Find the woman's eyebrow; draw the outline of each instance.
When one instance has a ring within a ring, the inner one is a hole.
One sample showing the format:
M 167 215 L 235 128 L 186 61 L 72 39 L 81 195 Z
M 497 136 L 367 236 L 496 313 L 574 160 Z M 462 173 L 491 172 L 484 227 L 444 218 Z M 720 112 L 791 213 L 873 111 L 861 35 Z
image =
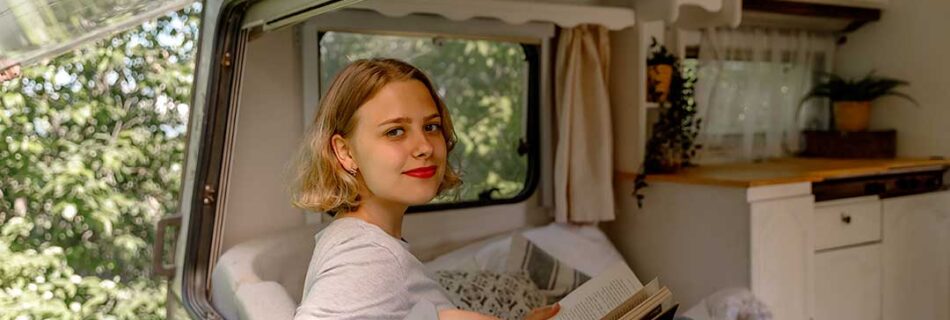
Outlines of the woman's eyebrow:
M 411 119 L 407 117 L 398 117 L 381 122 L 378 126 L 382 126 L 394 123 L 411 123 Z M 441 115 L 437 113 L 424 117 L 424 121 L 427 121 L 441 117 Z
M 409 118 L 407 117 L 398 117 L 381 122 L 378 126 L 383 126 L 388 124 L 397 123 L 407 123 L 411 122 Z

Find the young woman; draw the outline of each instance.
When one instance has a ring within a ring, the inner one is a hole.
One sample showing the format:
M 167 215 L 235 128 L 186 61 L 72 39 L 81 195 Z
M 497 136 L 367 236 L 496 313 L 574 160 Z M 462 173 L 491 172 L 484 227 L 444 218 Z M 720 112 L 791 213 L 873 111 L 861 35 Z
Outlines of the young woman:
M 418 69 L 401 61 L 389 59 L 358 60 L 344 68 L 334 80 L 321 104 L 301 158 L 294 199 L 296 206 L 318 212 L 328 212 L 336 218 L 315 236 L 316 243 L 306 278 L 302 301 L 296 313 L 295 319 L 397 319 L 422 315 L 427 311 L 440 319 L 488 319 L 492 317 L 455 309 L 436 282 L 425 275 L 423 266 L 408 250 L 408 244 L 400 237 L 404 213 L 409 206 L 427 203 L 441 192 L 461 183 L 457 174 L 448 164 L 447 157 L 456 142 L 449 114 L 430 80 Z M 555 305 L 534 310 L 528 319 L 548 319 L 559 310 Z

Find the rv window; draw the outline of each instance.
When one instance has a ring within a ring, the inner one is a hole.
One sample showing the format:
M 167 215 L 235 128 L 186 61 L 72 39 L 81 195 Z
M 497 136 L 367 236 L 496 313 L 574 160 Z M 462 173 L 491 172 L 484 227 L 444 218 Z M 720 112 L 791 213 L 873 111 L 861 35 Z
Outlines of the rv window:
M 817 81 L 819 72 L 823 71 L 823 56 L 817 54 L 815 58 L 817 62 L 810 65 L 797 64 L 789 62 L 773 62 L 730 60 L 721 62 L 719 71 L 716 75 L 717 90 L 719 95 L 711 102 L 717 105 L 730 107 L 708 115 L 706 132 L 720 135 L 735 136 L 742 134 L 746 130 L 750 130 L 758 135 L 763 135 L 770 130 L 774 130 L 773 123 L 754 118 L 751 125 L 746 124 L 749 107 L 738 103 L 725 103 L 724 100 L 733 98 L 733 93 L 737 90 L 742 90 L 738 85 L 749 79 L 763 79 L 763 77 L 790 77 L 795 74 L 810 74 L 809 83 Z M 685 74 L 694 80 L 699 80 L 704 74 L 700 67 L 700 61 L 696 59 L 684 59 L 683 64 Z M 781 101 L 794 101 L 800 92 L 790 90 L 784 86 L 780 90 Z M 743 94 L 757 94 L 768 98 L 771 87 L 761 86 L 751 86 L 752 92 L 747 91 Z M 801 119 L 808 119 L 812 122 L 804 124 L 807 127 L 815 127 L 817 119 L 802 116 Z M 819 102 L 809 101 L 802 104 L 808 107 Z
M 404 60 L 422 69 L 432 78 L 449 110 L 454 124 L 458 142 L 449 160 L 462 175 L 463 185 L 453 193 L 443 195 L 433 200 L 433 205 L 423 206 L 412 211 L 443 209 L 452 205 L 471 206 L 509 202 L 523 194 L 529 194 L 529 176 L 534 169 L 529 161 L 527 145 L 535 143 L 527 140 L 527 119 L 529 79 L 529 63 L 524 47 L 520 43 L 439 37 L 385 35 L 345 32 L 324 32 L 319 34 L 320 89 L 323 94 L 338 71 L 351 61 L 363 58 L 384 57 Z

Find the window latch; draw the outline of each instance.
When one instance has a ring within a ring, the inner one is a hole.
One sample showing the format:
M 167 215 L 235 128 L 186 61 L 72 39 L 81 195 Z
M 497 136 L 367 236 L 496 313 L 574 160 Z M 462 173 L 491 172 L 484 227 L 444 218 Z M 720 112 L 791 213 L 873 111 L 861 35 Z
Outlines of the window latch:
M 526 155 L 529 151 L 530 144 L 527 142 L 525 138 L 520 138 L 518 144 L 517 151 L 520 156 Z

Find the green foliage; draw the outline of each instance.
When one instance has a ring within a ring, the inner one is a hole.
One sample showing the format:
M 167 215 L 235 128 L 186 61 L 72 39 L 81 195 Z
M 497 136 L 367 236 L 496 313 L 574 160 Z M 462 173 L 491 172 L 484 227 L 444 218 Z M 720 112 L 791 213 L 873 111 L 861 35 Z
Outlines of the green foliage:
M 833 101 L 871 101 L 883 96 L 891 95 L 903 98 L 917 105 L 917 102 L 907 94 L 897 91 L 896 88 L 910 84 L 906 81 L 892 78 L 875 76 L 873 71 L 867 75 L 859 79 L 846 79 L 840 76 L 829 73 L 820 73 L 820 82 L 810 90 L 802 100 L 803 103 L 808 100 L 813 98 L 826 97 Z
M 0 216 L 0 262 L 0 319 L 25 318 L 110 318 L 137 319 L 162 318 L 164 314 L 165 281 L 149 275 L 155 223 L 165 215 L 175 214 L 180 187 L 181 167 L 184 157 L 184 131 L 189 108 L 200 5 L 196 4 L 129 31 L 37 65 L 25 67 L 21 78 L 0 83 Z
M 522 190 L 527 174 L 527 158 L 518 152 L 519 141 L 524 137 L 523 116 L 527 79 L 525 55 L 519 44 L 478 40 L 472 40 L 375 35 L 339 32 L 326 32 L 321 41 L 321 82 L 327 85 L 340 69 L 355 59 L 381 57 L 401 59 L 412 64 L 427 73 L 437 86 L 451 114 L 458 140 L 456 147 L 450 156 L 450 161 L 461 170 L 463 183 L 457 195 L 447 195 L 437 198 L 434 202 L 470 201 L 491 194 L 493 198 L 512 198 Z
M 0 294 L 0 319 L 19 319 L 24 316 L 40 319 L 83 319 L 108 315 L 123 319 L 155 319 L 164 318 L 163 304 L 165 296 L 165 286 L 143 279 L 135 279 L 123 282 L 117 278 L 105 279 L 95 276 L 82 276 L 69 266 L 63 248 L 56 246 L 48 246 L 42 250 L 28 249 L 20 251 L 11 250 L 10 245 L 14 239 L 29 233 L 35 226 L 24 217 L 15 217 L 4 222 L 0 235 L 0 260 L 5 261 L 0 266 L 0 284 L 3 289 Z
M 634 195 L 637 199 L 638 206 L 642 207 L 644 197 L 640 192 L 643 188 L 647 187 L 646 176 L 650 174 L 675 172 L 681 168 L 693 165 L 691 161 L 701 146 L 694 142 L 699 133 L 702 120 L 695 115 L 697 111 L 694 98 L 694 86 L 696 81 L 695 66 L 688 68 L 680 64 L 679 60 L 675 58 L 668 100 L 659 104 L 660 115 L 657 121 L 653 124 L 650 137 L 646 145 L 646 152 L 643 164 L 635 180 Z M 653 46 L 658 46 L 654 40 Z M 665 48 L 659 50 L 666 52 Z
M 666 64 L 667 65 L 673 65 L 678 63 L 678 58 L 674 55 L 664 46 L 659 45 L 655 37 L 651 37 L 650 54 L 647 60 L 647 65 L 649 66 Z

